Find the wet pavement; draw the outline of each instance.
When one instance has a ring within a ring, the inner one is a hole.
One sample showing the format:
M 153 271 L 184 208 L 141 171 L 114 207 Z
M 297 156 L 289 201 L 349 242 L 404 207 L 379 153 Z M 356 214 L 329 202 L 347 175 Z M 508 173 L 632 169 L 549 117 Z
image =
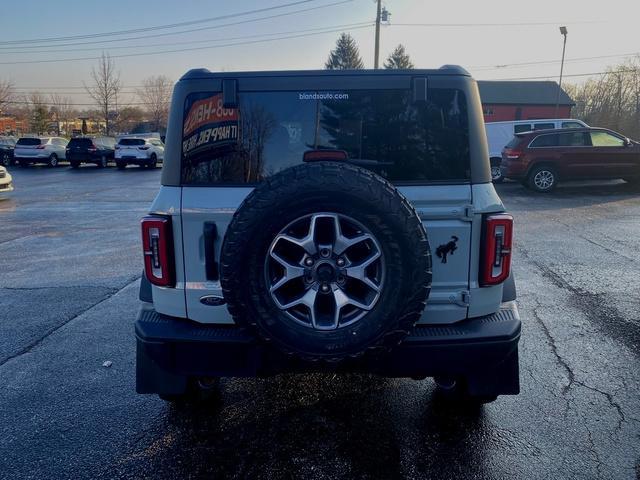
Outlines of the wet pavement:
M 16 186 L 13 197 L 0 205 L 0 478 L 436 478 L 440 479 L 571 478 L 640 479 L 640 190 L 621 182 L 563 185 L 552 195 L 536 195 L 511 182 L 497 188 L 516 221 L 515 271 L 523 326 L 521 345 L 521 395 L 502 397 L 483 408 L 460 410 L 437 396 L 431 380 L 386 379 L 361 375 L 340 376 L 328 375 L 285 376 L 269 379 L 224 379 L 218 396 L 209 407 L 175 408 L 155 397 L 135 395 L 133 322 L 136 314 L 138 280 L 142 269 L 138 223 L 157 190 L 160 173 L 131 167 L 124 171 L 86 166 L 75 172 L 67 168 L 12 168 Z

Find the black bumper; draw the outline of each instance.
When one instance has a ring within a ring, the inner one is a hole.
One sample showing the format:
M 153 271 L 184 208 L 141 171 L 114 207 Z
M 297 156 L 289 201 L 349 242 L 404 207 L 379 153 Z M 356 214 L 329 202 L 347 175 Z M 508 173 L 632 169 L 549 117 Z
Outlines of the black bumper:
M 431 326 L 418 326 L 401 344 L 389 353 L 342 362 L 338 365 L 305 362 L 287 357 L 271 347 L 260 342 L 248 332 L 235 326 L 210 326 L 159 314 L 150 303 L 143 303 L 135 324 L 137 343 L 137 393 L 175 394 L 184 392 L 189 377 L 208 377 L 267 376 L 281 373 L 329 371 L 344 372 L 363 372 L 396 377 L 454 376 L 466 378 L 471 393 L 479 395 L 519 394 L 518 352 L 521 324 L 515 302 L 506 302 L 498 312 L 489 316 L 462 321 L 453 325 Z

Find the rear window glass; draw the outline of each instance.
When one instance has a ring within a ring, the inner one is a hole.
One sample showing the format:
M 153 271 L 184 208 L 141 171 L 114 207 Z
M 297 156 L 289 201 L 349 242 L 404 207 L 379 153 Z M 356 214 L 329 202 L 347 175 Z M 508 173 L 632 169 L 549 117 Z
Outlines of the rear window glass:
M 504 147 L 507 148 L 513 148 L 517 147 L 520 143 L 522 141 L 523 137 L 519 135 L 517 135 L 512 138 L 512 140 Z
M 394 182 L 417 183 L 444 181 L 467 181 L 469 177 L 469 143 L 467 105 L 464 92 L 454 89 L 430 89 L 427 102 L 413 103 L 410 90 L 362 90 L 330 92 L 240 92 L 238 109 L 223 108 L 221 93 L 202 93 L 189 95 L 185 105 L 182 150 L 182 184 L 252 184 L 284 169 L 302 163 L 304 152 L 312 150 L 338 150 L 346 152 L 349 163 L 365 167 Z
M 534 124 L 534 130 L 540 130 L 553 129 L 555 128 L 555 124 L 553 123 L 538 123 Z
M 20 138 L 17 143 L 17 145 L 31 146 L 40 145 L 41 143 L 41 139 L 35 138 Z M 47 142 L 42 142 L 45 143 Z
M 124 138 L 119 141 L 119 144 L 125 146 L 140 146 L 145 144 L 145 140 L 143 139 L 134 139 Z
M 532 130 L 532 125 L 530 124 L 517 124 L 519 125 L 514 125 L 514 133 L 520 133 L 527 132 Z
M 92 139 L 88 138 L 72 138 L 69 142 L 69 146 L 72 147 L 88 147 L 92 146 L 93 142 Z
M 547 135 L 541 135 L 536 138 L 531 142 L 530 147 L 549 147 L 558 145 L 558 134 L 549 134 Z

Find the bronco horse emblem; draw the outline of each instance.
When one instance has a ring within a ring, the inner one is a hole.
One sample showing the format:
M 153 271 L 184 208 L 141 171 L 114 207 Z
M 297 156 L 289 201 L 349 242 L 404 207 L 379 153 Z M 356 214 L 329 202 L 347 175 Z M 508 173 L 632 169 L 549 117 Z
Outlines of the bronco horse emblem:
M 457 242 L 459 239 L 457 236 L 453 235 L 452 240 L 445 244 L 438 246 L 436 250 L 436 254 L 438 258 L 441 258 L 441 263 L 447 263 L 447 257 L 450 253 L 452 256 L 457 248 Z

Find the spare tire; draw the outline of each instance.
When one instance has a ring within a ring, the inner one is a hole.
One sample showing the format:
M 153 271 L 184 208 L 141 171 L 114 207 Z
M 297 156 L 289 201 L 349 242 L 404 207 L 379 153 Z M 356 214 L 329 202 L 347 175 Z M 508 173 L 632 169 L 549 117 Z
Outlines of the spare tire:
M 420 317 L 426 303 L 431 283 L 431 256 L 426 231 L 414 208 L 393 185 L 368 170 L 335 162 L 314 162 L 286 169 L 268 178 L 252 191 L 236 212 L 226 232 L 221 252 L 221 284 L 228 308 L 236 323 L 251 329 L 263 339 L 272 342 L 281 350 L 307 360 L 338 361 L 365 353 L 385 351 L 401 342 Z

